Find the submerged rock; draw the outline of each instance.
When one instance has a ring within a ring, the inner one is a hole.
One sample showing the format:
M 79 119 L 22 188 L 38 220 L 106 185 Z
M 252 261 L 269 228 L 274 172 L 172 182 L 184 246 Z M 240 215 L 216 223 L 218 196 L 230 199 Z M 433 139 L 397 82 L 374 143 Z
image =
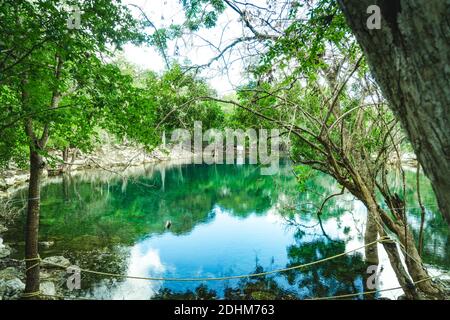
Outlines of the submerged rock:
M 276 299 L 276 295 L 273 294 L 273 293 L 262 291 L 254 291 L 256 292 L 252 292 L 250 295 L 253 300 L 272 300 Z
M 51 256 L 53 257 L 48 257 L 42 260 L 42 267 L 47 269 L 58 268 L 64 267 L 65 268 L 69 267 L 71 264 L 69 260 L 62 256 Z

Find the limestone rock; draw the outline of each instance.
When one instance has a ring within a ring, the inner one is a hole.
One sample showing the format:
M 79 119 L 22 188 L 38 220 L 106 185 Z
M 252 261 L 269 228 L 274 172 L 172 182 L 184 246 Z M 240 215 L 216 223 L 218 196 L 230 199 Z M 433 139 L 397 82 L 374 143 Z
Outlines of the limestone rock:
M 9 267 L 0 271 L 0 280 L 2 280 L 6 281 L 11 280 L 15 278 L 19 278 L 21 274 L 20 275 L 20 271 L 13 267 Z
M 49 281 L 45 281 L 40 284 L 40 289 L 41 293 L 45 296 L 46 295 L 52 296 L 56 295 L 56 288 L 54 283 Z
M 4 226 L 0 224 L 0 234 L 1 234 L 7 231 L 8 230 L 7 227 Z
M 4 281 L 5 280 L 0 280 L 0 299 L 5 300 L 9 300 L 18 299 L 25 288 L 25 284 L 19 279 L 15 278 L 10 280 Z
M 69 260 L 62 256 L 51 256 L 53 257 L 48 257 L 42 260 L 42 267 L 45 268 L 49 269 L 54 268 L 59 268 L 63 267 L 66 268 L 70 266 L 71 264 Z
M 61 268 L 55 269 L 47 269 L 41 268 L 40 273 L 40 277 L 42 281 L 49 281 L 53 282 L 58 283 L 65 279 L 66 272 L 67 271 Z
M 48 248 L 54 245 L 54 241 L 41 241 L 43 242 L 39 242 L 39 245 L 45 248 Z
M 11 254 L 11 250 L 9 246 L 2 244 L 3 241 L 0 237 L 0 259 L 9 256 Z

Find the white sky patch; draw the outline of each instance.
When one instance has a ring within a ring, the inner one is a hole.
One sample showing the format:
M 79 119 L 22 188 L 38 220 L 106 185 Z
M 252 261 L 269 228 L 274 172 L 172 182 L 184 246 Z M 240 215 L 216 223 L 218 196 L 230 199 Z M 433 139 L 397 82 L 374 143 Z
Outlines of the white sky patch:
M 104 283 L 101 284 L 94 289 L 93 296 L 98 297 L 102 297 L 106 299 L 117 300 L 147 300 L 153 297 L 161 287 L 162 283 L 161 281 L 151 281 L 136 279 L 125 279 L 124 281 L 120 282 L 112 288 Z M 166 270 L 160 259 L 158 250 L 150 249 L 144 252 L 142 246 L 136 245 L 131 250 L 129 260 L 130 263 L 125 274 L 132 276 L 143 277 L 154 277 L 161 276 Z
M 202 65 L 209 63 L 211 59 L 219 55 L 220 51 L 237 38 L 243 35 L 242 25 L 238 20 L 238 15 L 228 7 L 224 13 L 220 15 L 216 27 L 209 29 L 202 28 L 194 34 L 186 34 L 180 39 L 169 43 L 167 53 L 169 59 L 175 58 L 183 65 L 189 64 Z M 246 79 L 243 73 L 244 67 L 238 51 L 234 50 L 224 54 L 222 58 L 207 67 L 200 75 L 221 95 L 232 93 L 238 86 L 245 83 Z M 167 27 L 173 23 L 181 24 L 184 20 L 184 11 L 178 0 L 124 0 L 125 4 L 138 5 L 157 28 Z M 166 67 L 163 57 L 157 52 L 156 48 L 142 47 L 127 45 L 124 49 L 125 58 L 132 63 L 144 69 L 162 72 Z M 138 9 L 130 6 L 131 10 L 136 17 L 142 17 Z M 154 30 L 149 28 L 148 32 L 153 34 Z
M 164 274 L 165 269 L 160 259 L 158 251 L 151 249 L 143 253 L 139 246 L 134 246 L 131 251 L 130 262 L 127 272 L 128 275 L 146 277 Z M 134 300 L 139 299 L 148 299 L 154 295 L 161 285 L 160 282 L 150 281 L 135 279 L 127 279 L 114 290 L 113 299 L 130 299 Z

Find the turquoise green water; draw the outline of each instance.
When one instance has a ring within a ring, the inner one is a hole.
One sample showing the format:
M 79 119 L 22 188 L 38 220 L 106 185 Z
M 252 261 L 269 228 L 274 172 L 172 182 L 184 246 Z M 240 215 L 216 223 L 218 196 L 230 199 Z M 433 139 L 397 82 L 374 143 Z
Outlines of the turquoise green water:
M 348 195 L 331 200 L 325 208 L 320 224 L 315 214 L 316 208 L 326 196 L 338 190 L 338 186 L 330 178 L 318 174 L 310 177 L 304 188 L 300 190 L 288 164 L 282 165 L 280 174 L 273 176 L 261 176 L 258 167 L 249 165 L 217 165 L 164 164 L 137 169 L 118 175 L 101 172 L 90 172 L 81 176 L 65 177 L 42 187 L 42 207 L 40 233 L 40 241 L 55 241 L 51 248 L 41 248 L 41 256 L 63 255 L 82 268 L 145 277 L 168 277 L 189 278 L 230 276 L 279 269 L 313 261 L 362 246 L 366 212 L 362 204 Z M 346 256 L 303 270 L 297 270 L 250 279 L 207 282 L 171 282 L 105 278 L 97 275 L 82 274 L 81 289 L 71 293 L 76 296 L 100 299 L 167 299 L 171 298 L 300 299 L 363 292 L 367 275 L 363 249 Z M 433 271 L 450 269 L 448 229 L 437 212 L 431 189 L 423 178 L 422 192 L 427 211 L 424 260 Z M 380 289 L 394 287 L 398 284 L 382 249 L 380 253 L 382 268 Z M 23 257 L 23 218 L 6 236 L 5 241 L 15 243 L 16 257 Z M 413 227 L 417 230 L 420 214 L 416 207 L 407 210 Z M 409 206 L 417 206 L 414 189 L 407 192 Z M 382 294 L 394 298 L 402 293 L 398 290 Z M 27 196 L 24 191 L 15 196 L 18 202 Z M 407 181 L 414 185 L 415 175 L 407 174 Z M 164 227 L 169 220 L 173 223 L 169 230 Z

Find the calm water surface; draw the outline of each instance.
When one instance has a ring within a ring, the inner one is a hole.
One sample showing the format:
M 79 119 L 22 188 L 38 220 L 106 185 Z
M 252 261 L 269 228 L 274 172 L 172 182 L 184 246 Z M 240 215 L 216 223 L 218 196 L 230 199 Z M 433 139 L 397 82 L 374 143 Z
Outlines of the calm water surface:
M 362 246 L 366 211 L 363 205 L 348 195 L 329 201 L 319 222 L 315 214 L 316 208 L 326 196 L 339 190 L 335 182 L 324 175 L 312 175 L 300 188 L 288 163 L 283 165 L 279 174 L 274 176 L 261 176 L 258 167 L 250 165 L 200 165 L 167 163 L 132 169 L 120 175 L 94 171 L 60 179 L 43 186 L 40 241 L 55 241 L 51 248 L 41 248 L 41 256 L 63 255 L 82 268 L 134 276 L 190 278 L 232 276 L 284 268 L 317 260 Z M 172 298 L 299 299 L 337 295 L 364 291 L 367 265 L 364 261 L 364 250 L 359 250 L 343 257 L 309 268 L 249 279 L 200 282 L 147 281 L 132 279 L 113 279 L 95 275 L 83 274 L 81 289 L 71 295 L 99 299 L 168 299 Z M 422 179 L 422 196 L 427 206 L 427 212 L 424 259 L 433 274 L 450 269 L 448 229 L 438 213 L 430 186 Z M 380 246 L 381 270 L 380 289 L 396 287 L 398 283 Z M 15 243 L 16 257 L 23 257 L 23 220 L 6 235 L 5 241 Z M 420 214 L 413 189 L 407 191 L 409 220 L 417 233 Z M 401 294 L 400 289 L 382 294 L 393 299 Z M 26 192 L 19 192 L 15 198 L 19 202 L 26 198 Z M 411 185 L 415 185 L 415 175 L 411 173 L 406 176 Z M 168 231 L 164 225 L 170 219 L 172 226 Z

